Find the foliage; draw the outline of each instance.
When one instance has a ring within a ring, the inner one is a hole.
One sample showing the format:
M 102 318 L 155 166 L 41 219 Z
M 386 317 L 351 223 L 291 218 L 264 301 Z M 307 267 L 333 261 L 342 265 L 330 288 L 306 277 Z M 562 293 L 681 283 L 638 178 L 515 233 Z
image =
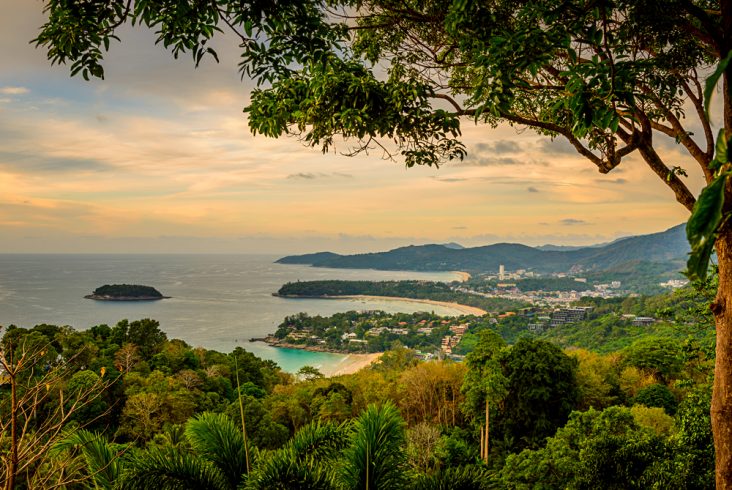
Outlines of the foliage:
M 259 489 L 328 489 L 333 488 L 335 468 L 333 464 L 338 455 L 348 445 L 348 432 L 346 427 L 333 424 L 322 424 L 314 422 L 300 429 L 286 446 L 273 452 L 260 454 L 257 466 L 247 480 L 246 488 Z
M 226 490 L 236 488 L 229 486 L 224 476 L 218 468 L 188 452 L 179 449 L 167 448 L 151 448 L 147 451 L 134 453 L 128 460 L 119 487 L 123 490 L 141 490 L 149 488 L 151 482 L 155 482 L 155 486 L 163 490 L 177 490 L 187 488 L 196 488 L 204 490 Z
M 507 390 L 503 404 L 504 408 L 499 426 L 505 445 L 513 449 L 536 448 L 543 444 L 545 438 L 553 435 L 556 429 L 564 425 L 577 400 L 578 393 L 576 379 L 577 361 L 567 356 L 557 347 L 544 341 L 522 338 L 501 359 Z
M 646 337 L 635 342 L 623 351 L 623 362 L 627 365 L 633 366 L 647 371 L 657 376 L 659 380 L 664 381 L 678 374 L 681 368 L 682 364 L 681 354 L 678 342 L 668 338 L 650 337 Z
M 446 426 L 462 425 L 462 414 L 460 409 L 464 399 L 461 389 L 466 371 L 465 365 L 461 363 L 429 361 L 418 364 L 412 368 L 404 369 L 399 378 L 398 387 L 399 407 L 403 416 L 408 423 L 413 424 L 427 422 L 437 425 Z
M 508 380 L 504 377 L 500 360 L 502 351 L 506 346 L 505 341 L 492 330 L 482 330 L 479 334 L 479 338 L 475 348 L 466 358 L 466 362 L 468 370 L 465 379 L 463 390 L 466 394 L 468 406 L 476 414 L 482 414 L 484 401 L 487 399 L 494 402 L 502 400 L 506 395 Z
M 485 468 L 475 465 L 461 466 L 441 470 L 433 474 L 420 475 L 412 488 L 415 490 L 450 490 L 454 489 L 471 490 L 485 490 L 497 488 L 501 488 L 499 484 L 495 482 L 493 476 Z
M 191 347 L 178 340 L 162 340 L 150 358 L 135 350 L 136 360 L 119 374 L 123 377 L 98 399 L 107 405 L 95 425 L 107 433 L 67 432 L 97 416 L 98 410 L 76 410 L 76 418 L 63 426 L 62 442 L 52 441 L 54 449 L 33 464 L 28 482 L 43 482 L 61 475 L 106 489 L 114 478 L 122 488 L 145 488 L 153 478 L 161 488 L 336 488 L 353 485 L 389 481 L 388 488 L 433 487 L 502 488 L 507 485 L 497 477 L 515 478 L 515 485 L 544 478 L 549 486 L 605 485 L 610 478 L 636 478 L 672 488 L 706 488 L 711 477 L 713 448 L 709 420 L 708 364 L 704 348 L 694 341 L 673 346 L 653 338 L 654 343 L 672 350 L 679 363 L 666 380 L 682 402 L 674 419 L 657 409 L 635 405 L 626 415 L 609 417 L 606 424 L 569 421 L 563 429 L 562 410 L 598 408 L 641 400 L 658 381 L 653 374 L 659 362 L 643 364 L 642 369 L 628 364 L 627 359 L 663 359 L 669 357 L 641 347 L 639 357 L 627 356 L 629 351 L 604 355 L 574 349 L 566 354 L 538 339 L 522 339 L 509 348 L 488 318 L 469 320 L 477 342 L 464 363 L 441 361 L 420 362 L 411 349 L 400 346 L 386 353 L 380 363 L 353 375 L 299 381 L 240 348 L 229 354 Z M 48 335 L 60 346 L 51 359 L 69 359 L 63 381 L 65 393 L 74 393 L 109 377 L 121 348 L 113 341 L 122 329 L 98 327 L 84 332 L 44 325 L 36 329 L 11 329 L 2 342 L 14 353 L 21 353 L 24 340 L 34 347 L 51 346 Z M 491 395 L 491 469 L 474 466 L 480 453 L 477 433 L 484 416 L 484 397 Z M 235 378 L 238 368 L 246 423 L 252 468 L 246 479 Z M 613 308 L 667 308 L 661 300 L 634 298 L 613 303 L 600 316 L 611 314 Z M 679 303 L 679 314 L 695 309 L 704 296 L 692 296 Z M 50 412 L 61 400 L 51 396 L 38 409 L 38 415 Z M 74 354 L 77 349 L 90 354 L 80 364 Z M 358 318 L 355 313 L 336 318 L 347 323 Z M 0 403 L 7 403 L 7 391 L 0 385 Z M 572 416 L 593 420 L 593 410 Z M 427 313 L 414 320 L 438 321 Z M 297 316 L 289 321 L 306 323 L 309 317 Z M 617 451 L 619 464 L 608 458 Z M 103 377 L 96 365 L 108 369 Z M 516 453 L 527 446 L 535 450 Z
M 676 413 L 677 406 L 677 402 L 672 392 L 667 386 L 660 384 L 652 384 L 640 390 L 633 399 L 633 404 L 643 405 L 649 407 L 656 407 L 664 409 L 666 413 L 672 415 Z
M 389 402 L 381 406 L 370 405 L 355 422 L 350 446 L 346 450 L 344 466 L 341 475 L 343 484 L 348 488 L 370 490 L 384 490 L 402 487 L 404 480 L 403 465 L 405 464 L 402 446 L 404 442 L 404 422 L 395 406 Z
M 185 434 L 194 452 L 201 457 L 211 462 L 220 469 L 224 477 L 232 488 L 236 488 L 241 481 L 242 475 L 246 473 L 245 443 L 242 433 L 229 418 L 221 414 L 204 413 L 188 421 L 186 425 Z
M 650 431 L 646 431 L 638 426 L 629 410 L 621 407 L 611 407 L 601 412 L 591 409 L 584 413 L 574 412 L 566 426 L 558 430 L 555 436 L 547 441 L 546 447 L 536 450 L 525 450 L 519 454 L 509 455 L 500 476 L 506 488 L 555 488 L 559 487 L 578 488 L 635 489 L 654 488 L 654 463 L 664 458 L 666 449 L 663 440 Z
M 92 294 L 96 296 L 116 298 L 162 298 L 163 296 L 159 291 L 152 287 L 140 285 L 116 284 L 114 285 L 105 285 L 97 288 Z
M 363 295 L 426 299 L 438 301 L 451 302 L 477 307 L 489 311 L 504 311 L 521 308 L 528 305 L 522 301 L 499 298 L 489 298 L 456 290 L 446 283 L 422 281 L 356 281 L 334 280 L 323 280 L 319 281 L 300 281 L 293 283 L 287 283 L 280 288 L 277 294 L 281 296 L 304 297 L 321 297 Z
M 106 440 L 103 436 L 97 433 L 93 433 L 80 428 L 55 444 L 51 454 L 60 457 L 68 457 L 75 453 L 81 453 L 77 456 L 83 460 L 82 472 L 90 479 L 95 489 L 112 490 L 121 477 L 122 470 L 121 451 L 116 451 Z

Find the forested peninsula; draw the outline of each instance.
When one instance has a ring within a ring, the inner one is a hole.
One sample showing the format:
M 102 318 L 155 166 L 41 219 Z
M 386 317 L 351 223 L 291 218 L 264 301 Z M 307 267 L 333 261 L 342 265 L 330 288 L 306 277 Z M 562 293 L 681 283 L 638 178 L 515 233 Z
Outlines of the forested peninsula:
M 149 301 L 170 298 L 169 296 L 165 296 L 153 287 L 141 285 L 115 284 L 113 285 L 105 285 L 96 289 L 92 294 L 84 296 L 84 298 L 102 301 Z
M 300 281 L 283 285 L 275 295 L 283 297 L 298 298 L 325 298 L 359 296 L 373 296 L 425 300 L 469 306 L 489 312 L 498 312 L 530 306 L 527 302 L 504 298 L 489 298 L 478 295 L 453 290 L 447 283 L 411 280 L 397 281 L 358 281 L 336 280 L 323 280 L 321 281 Z

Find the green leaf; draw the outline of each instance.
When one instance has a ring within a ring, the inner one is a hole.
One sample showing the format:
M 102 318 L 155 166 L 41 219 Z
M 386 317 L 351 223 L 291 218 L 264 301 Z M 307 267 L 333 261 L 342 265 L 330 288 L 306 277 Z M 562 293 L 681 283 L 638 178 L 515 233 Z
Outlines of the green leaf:
M 719 131 L 715 147 L 716 149 L 715 160 L 721 164 L 728 163 L 729 160 L 728 155 L 728 142 L 725 136 L 725 132 L 723 128 Z
M 712 181 L 707 187 L 702 190 L 686 227 L 687 237 L 691 247 L 690 257 L 687 262 L 687 276 L 692 280 L 703 280 L 706 276 L 709 261 L 714 245 L 716 232 L 723 220 L 722 210 L 724 202 L 724 194 L 726 181 L 730 173 L 725 172 Z
M 709 117 L 709 108 L 712 94 L 720 78 L 725 71 L 732 57 L 732 51 L 730 51 L 725 59 L 721 60 L 713 74 L 706 80 L 704 94 L 704 104 L 707 117 Z

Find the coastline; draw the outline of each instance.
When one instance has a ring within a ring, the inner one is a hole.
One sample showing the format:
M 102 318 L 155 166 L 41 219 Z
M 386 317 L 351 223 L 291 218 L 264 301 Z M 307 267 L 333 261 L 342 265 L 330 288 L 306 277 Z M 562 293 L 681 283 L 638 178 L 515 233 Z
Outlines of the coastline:
M 399 297 L 385 296 L 357 295 L 341 295 L 339 296 L 328 296 L 316 297 L 319 299 L 343 299 L 366 300 L 381 300 L 419 303 L 445 307 L 454 309 L 459 311 L 463 314 L 468 315 L 483 316 L 488 312 L 480 308 L 470 306 L 457 303 L 440 301 L 425 299 Z
M 155 301 L 165 299 L 170 299 L 170 296 L 115 296 L 99 295 L 92 294 L 88 295 L 84 295 L 84 299 L 91 299 L 97 301 L 124 301 L 128 302 L 139 301 Z
M 382 351 L 378 353 L 358 354 L 347 354 L 343 361 L 331 369 L 324 369 L 323 374 L 327 377 L 333 377 L 343 375 L 353 374 L 363 369 L 368 367 L 379 359 L 383 355 Z
M 453 273 L 458 275 L 459 277 L 459 281 L 462 282 L 467 282 L 472 277 L 470 273 L 463 271 L 450 271 Z
M 369 366 L 383 355 L 383 352 L 371 353 L 354 353 L 341 351 L 317 345 L 309 345 L 295 344 L 281 341 L 270 335 L 263 338 L 252 338 L 249 342 L 261 342 L 277 349 L 287 349 L 343 355 L 345 357 L 335 365 L 321 369 L 321 371 L 326 377 L 330 377 L 354 373 Z

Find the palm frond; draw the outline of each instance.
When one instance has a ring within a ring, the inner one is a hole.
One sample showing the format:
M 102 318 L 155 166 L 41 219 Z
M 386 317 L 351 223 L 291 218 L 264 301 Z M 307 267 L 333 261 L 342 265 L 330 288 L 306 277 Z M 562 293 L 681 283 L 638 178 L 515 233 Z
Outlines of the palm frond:
M 347 426 L 315 421 L 301 428 L 284 448 L 273 451 L 262 452 L 257 458 L 255 469 L 248 477 L 246 488 L 254 490 L 275 489 L 334 489 L 333 459 L 348 445 L 349 433 Z
M 248 476 L 245 488 L 251 490 L 331 490 L 335 489 L 333 472 L 330 466 L 321 464 L 321 461 L 311 456 L 299 454 L 291 446 L 270 452 L 265 456 L 261 458 L 259 463 Z
M 341 469 L 341 482 L 347 488 L 355 490 L 382 490 L 402 488 L 404 484 L 404 445 L 405 439 L 404 428 L 405 424 L 397 408 L 390 402 L 381 406 L 371 405 L 362 413 L 355 423 L 351 444 L 346 451 L 344 464 Z
M 449 468 L 442 470 L 430 475 L 422 475 L 417 478 L 412 489 L 415 490 L 452 490 L 456 489 L 467 490 L 491 490 L 501 488 L 501 485 L 490 471 L 483 467 L 475 465 L 462 466 Z
M 93 487 L 108 490 L 113 488 L 122 471 L 122 462 L 120 458 L 121 454 L 112 447 L 102 435 L 81 429 L 70 434 L 55 444 L 51 451 L 51 455 L 59 455 L 65 451 L 78 452 L 84 461 L 85 471 L 93 483 Z
M 203 458 L 213 463 L 223 474 L 231 488 L 236 488 L 243 480 L 242 476 L 246 473 L 245 441 L 241 431 L 226 415 L 206 412 L 189 420 L 186 425 L 185 433 L 194 451 Z
M 147 490 L 151 488 L 158 490 L 229 490 L 236 487 L 231 487 L 221 471 L 209 462 L 176 448 L 151 448 L 145 451 L 140 451 L 129 459 L 118 485 L 121 490 Z
M 330 423 L 321 423 L 317 420 L 299 429 L 288 445 L 301 458 L 307 455 L 320 460 L 332 457 L 347 447 L 349 440 L 349 433 L 348 428 L 345 424 L 338 425 Z

